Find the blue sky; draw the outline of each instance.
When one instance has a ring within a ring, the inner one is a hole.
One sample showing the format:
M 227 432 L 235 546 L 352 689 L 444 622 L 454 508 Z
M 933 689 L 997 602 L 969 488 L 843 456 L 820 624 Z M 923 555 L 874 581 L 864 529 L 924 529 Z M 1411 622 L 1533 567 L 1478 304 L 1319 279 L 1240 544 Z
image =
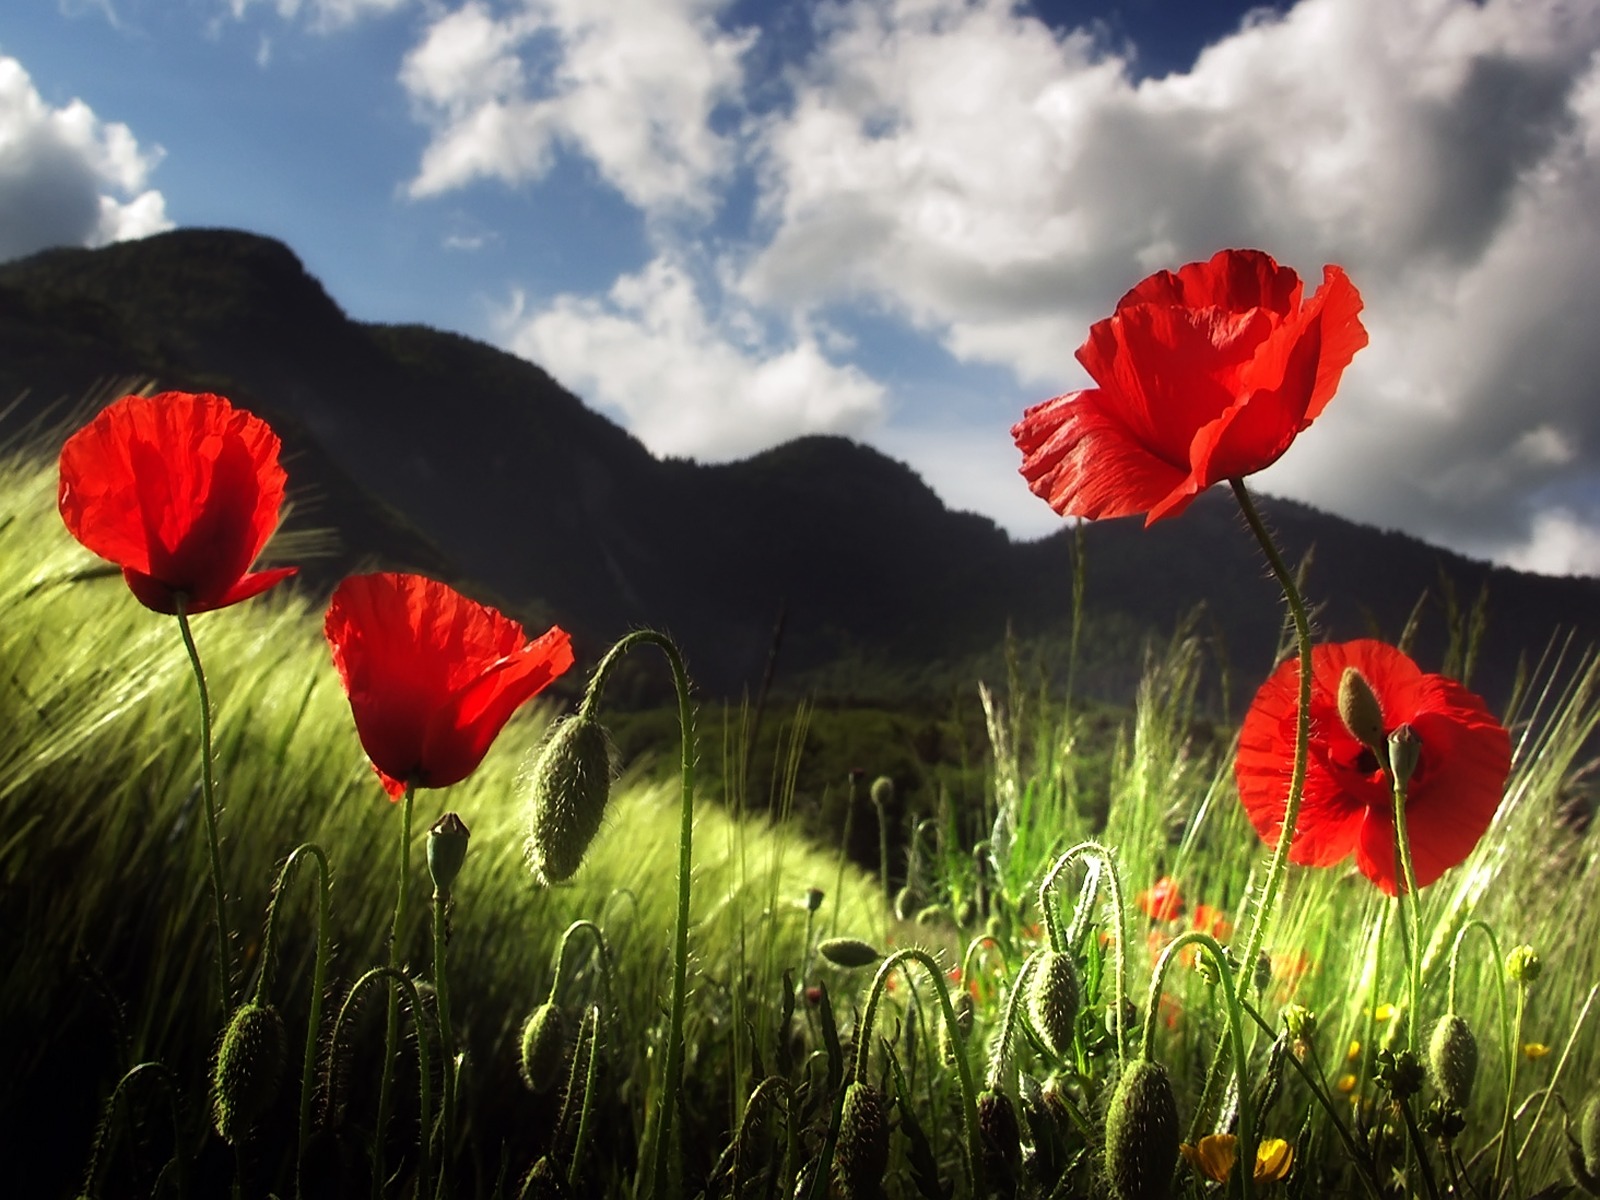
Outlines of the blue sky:
M 14 0 L 0 19 L 0 259 L 56 244 L 98 244 L 178 225 L 226 225 L 282 237 L 353 317 L 456 329 L 531 358 L 660 453 L 726 461 L 811 431 L 853 435 L 913 465 L 951 505 L 987 513 L 1020 538 L 1049 532 L 1059 520 L 1021 485 L 1008 429 L 1028 403 L 1087 383 L 1072 354 L 1094 322 L 1141 276 L 1236 245 L 1266 248 L 1316 285 L 1324 262 L 1342 263 L 1365 296 L 1371 339 L 1324 416 L 1259 483 L 1264 489 L 1515 566 L 1600 574 L 1600 8 L 1588 0 L 1307 0 L 1257 8 L 1227 0 L 232 0 Z

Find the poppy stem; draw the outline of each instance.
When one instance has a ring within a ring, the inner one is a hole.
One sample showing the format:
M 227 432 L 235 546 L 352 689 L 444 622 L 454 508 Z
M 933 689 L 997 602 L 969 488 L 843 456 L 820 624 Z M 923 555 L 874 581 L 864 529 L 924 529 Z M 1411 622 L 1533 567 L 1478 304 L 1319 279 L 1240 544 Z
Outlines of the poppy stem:
M 855 1036 L 855 1057 L 850 1081 L 868 1082 L 873 1026 L 880 1000 L 894 971 L 911 962 L 919 963 L 932 979 L 951 1045 L 962 1046 L 962 1036 L 949 993 L 948 982 L 942 969 L 927 952 L 916 948 L 904 948 L 894 952 L 881 962 L 873 980 Z M 982 1144 L 977 1122 L 977 1097 L 968 1055 L 957 1052 L 955 1059 L 962 1100 L 962 1116 L 967 1143 L 972 1196 L 984 1195 Z M 826 1145 L 816 1178 L 826 1178 L 831 1166 L 833 1145 Z M 1030 959 L 1015 975 L 1014 994 L 1025 985 Z
M 201 731 L 201 785 L 209 854 L 217 936 L 217 970 L 220 1004 L 225 1018 L 232 1009 L 230 943 L 226 914 L 218 829 L 218 818 L 212 776 L 212 730 L 210 701 L 205 675 L 192 634 L 181 594 L 175 594 L 174 605 L 181 636 L 196 680 L 200 709 Z
M 307 857 L 315 863 L 318 876 L 317 939 L 305 1049 L 303 1059 L 296 1162 L 297 1177 L 310 1134 L 311 1109 L 331 932 L 330 868 L 325 852 L 314 843 L 304 843 L 291 852 L 281 868 L 269 902 L 261 960 L 261 969 L 253 999 L 258 1005 L 268 995 L 276 957 L 278 904 L 295 867 Z
M 1226 1037 L 1232 1044 L 1238 1093 L 1238 1187 L 1241 1200 L 1251 1200 L 1257 1145 L 1252 1089 L 1250 1085 L 1248 1051 L 1244 1036 L 1244 1015 L 1236 980 L 1225 952 L 1215 938 L 1199 930 L 1189 930 L 1179 935 L 1164 948 L 1153 969 L 1140 1045 L 1140 1059 L 1154 1061 L 1155 1036 L 1163 987 L 1168 970 L 1182 948 L 1192 943 L 1214 962 L 1219 985 L 1223 988 L 1228 1025 Z M 1248 978 L 1241 970 L 1240 979 Z
M 388 994 L 384 1056 L 380 1078 L 378 1113 L 373 1146 L 374 1169 L 372 1194 L 375 1200 L 381 1195 L 384 1179 L 384 1136 L 393 1103 L 393 1076 L 399 1038 L 399 995 L 392 987 Z M 402 826 L 398 857 L 398 876 L 396 909 L 390 937 L 388 970 L 398 973 L 401 955 L 401 942 L 406 914 L 409 886 L 409 863 L 415 784 L 408 781 L 402 799 Z M 425 1039 L 422 1031 L 423 1021 L 421 1012 L 414 1010 L 419 1042 Z M 425 1122 L 421 1137 L 425 1162 L 428 1131 Z
M 649 1164 L 650 1193 L 658 1199 L 681 1192 L 681 1166 L 672 1155 L 677 1100 L 682 1087 L 685 1054 L 684 1039 L 689 948 L 688 944 L 692 867 L 693 809 L 696 745 L 689 681 L 681 653 L 671 638 L 653 629 L 633 630 L 614 644 L 594 670 L 578 714 L 593 720 L 604 685 L 616 661 L 636 644 L 654 643 L 669 660 L 679 709 L 681 802 L 676 916 L 673 944 L 673 971 L 666 1050 L 659 1106 L 647 1129 L 648 1150 L 643 1160 Z
M 1283 884 L 1302 799 L 1309 754 L 1310 709 L 1312 688 L 1310 624 L 1306 606 L 1296 581 L 1277 548 L 1241 478 L 1229 481 L 1246 521 L 1255 536 L 1284 595 L 1295 630 L 1298 659 L 1298 696 L 1295 749 L 1284 818 L 1240 961 L 1240 972 L 1252 972 L 1264 939 L 1265 931 Z
M 1401 926 L 1406 933 L 1405 944 L 1408 978 L 1407 1048 L 1416 1052 L 1420 1017 L 1422 948 L 1420 944 L 1421 928 L 1416 880 L 1406 823 L 1406 786 L 1400 778 L 1392 775 L 1397 866 L 1400 874 L 1401 892 L 1397 893 L 1397 905 L 1402 905 L 1406 914 Z

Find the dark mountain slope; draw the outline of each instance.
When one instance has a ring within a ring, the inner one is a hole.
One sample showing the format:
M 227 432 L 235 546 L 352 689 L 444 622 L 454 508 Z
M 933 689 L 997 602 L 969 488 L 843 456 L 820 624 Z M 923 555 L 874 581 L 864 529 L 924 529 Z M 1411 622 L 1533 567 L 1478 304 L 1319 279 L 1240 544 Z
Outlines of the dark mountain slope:
M 1072 532 L 1015 545 L 988 519 L 952 511 L 906 466 L 841 438 L 807 437 L 734 464 L 654 459 L 634 438 L 566 392 L 538 367 L 472 340 L 415 326 L 376 326 L 350 321 L 284 245 L 232 231 L 186 230 L 94 251 L 59 249 L 0 267 L 0 396 L 28 395 L 8 419 L 14 427 L 53 403 L 68 406 L 111 378 L 151 377 L 165 387 L 218 390 L 267 417 L 284 437 L 299 523 L 336 525 L 343 550 L 308 571 L 308 585 L 324 588 L 352 567 L 374 561 L 445 576 L 533 621 L 558 620 L 577 634 L 589 659 L 626 628 L 647 624 L 672 630 L 684 644 L 698 682 L 710 694 L 735 695 L 759 681 L 780 613 L 784 621 L 779 680 L 798 688 L 851 662 L 885 678 L 957 681 L 1007 630 L 1060 643 L 1070 608 Z M 1396 635 L 1420 594 L 1441 598 L 1444 577 L 1467 605 L 1488 584 L 1492 627 L 1480 668 L 1485 688 L 1504 693 L 1521 652 L 1540 650 L 1555 627 L 1574 627 L 1586 643 L 1600 630 L 1600 583 L 1521 576 L 1291 504 L 1264 501 L 1292 562 L 1315 545 L 1309 588 L 1327 636 Z M 1220 488 L 1181 517 L 1144 530 L 1136 520 L 1100 523 L 1085 530 L 1091 658 L 1127 654 L 1110 631 L 1147 630 L 1161 636 L 1201 601 L 1247 692 L 1270 665 L 1282 603 L 1228 497 Z M 1098 690 L 1122 694 L 1138 665 L 1099 674 Z M 1435 612 L 1421 656 L 1436 664 L 1445 625 Z

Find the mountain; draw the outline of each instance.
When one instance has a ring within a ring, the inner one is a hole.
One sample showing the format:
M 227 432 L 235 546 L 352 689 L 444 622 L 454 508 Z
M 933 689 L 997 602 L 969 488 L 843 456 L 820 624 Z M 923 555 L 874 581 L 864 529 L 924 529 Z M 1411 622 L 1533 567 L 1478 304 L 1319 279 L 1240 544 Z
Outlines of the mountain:
M 1075 545 L 1085 554 L 1087 628 L 1082 683 L 1111 699 L 1125 699 L 1136 675 L 1139 639 L 1165 635 L 1199 603 L 1206 607 L 1197 628 L 1218 638 L 1241 680 L 1258 680 L 1270 666 L 1283 616 L 1277 590 L 1221 488 L 1180 517 L 1144 530 L 1137 521 L 1105 522 L 1018 544 L 986 518 L 948 510 L 909 467 L 840 437 L 806 437 L 731 465 L 656 459 L 630 434 L 588 408 L 536 366 L 476 341 L 426 328 L 351 321 L 284 244 L 229 230 L 182 230 L 95 250 L 57 249 L 0 266 L 0 397 L 19 396 L 3 420 L 12 429 L 55 415 L 57 444 L 82 399 L 119 381 L 151 379 L 163 387 L 219 391 L 268 419 L 283 437 L 294 505 L 288 529 L 332 526 L 339 544 L 333 555 L 304 563 L 305 586 L 326 590 L 347 571 L 377 565 L 426 571 L 507 608 L 531 625 L 560 621 L 593 659 L 613 637 L 644 624 L 674 633 L 704 694 L 734 697 L 757 688 L 777 642 L 777 683 L 874 699 L 971 682 L 1008 632 L 1060 648 L 1069 617 Z M 1539 653 L 1555 630 L 1572 630 L 1585 646 L 1600 633 L 1600 581 L 1523 576 L 1284 501 L 1262 501 L 1292 563 L 1314 547 L 1307 582 L 1325 636 L 1397 635 L 1421 595 L 1432 596 L 1419 656 L 1433 666 L 1444 649 L 1446 597 L 1468 608 L 1486 587 L 1490 626 L 1474 679 L 1491 697 L 1508 691 L 1520 655 Z

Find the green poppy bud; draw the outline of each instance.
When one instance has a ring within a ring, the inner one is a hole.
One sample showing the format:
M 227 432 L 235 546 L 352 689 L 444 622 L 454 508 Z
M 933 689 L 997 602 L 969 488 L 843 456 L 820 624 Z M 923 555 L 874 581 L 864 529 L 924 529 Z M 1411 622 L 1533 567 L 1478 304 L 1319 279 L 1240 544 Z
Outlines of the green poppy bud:
M 1128 1064 L 1110 1102 L 1106 1119 L 1106 1169 L 1114 1200 L 1167 1200 L 1168 1187 L 1179 1156 L 1180 1133 L 1176 1101 L 1168 1073 L 1160 1064 L 1142 1058 Z
M 1506 971 L 1513 981 L 1526 985 L 1538 979 L 1542 969 L 1542 964 L 1539 956 L 1531 945 L 1523 944 L 1512 949 L 1507 956 Z
M 527 857 L 537 877 L 545 883 L 560 883 L 575 874 L 586 851 L 600 827 L 609 797 L 612 775 L 610 739 L 600 722 L 580 714 L 556 724 L 534 758 L 529 771 L 529 830 L 526 846 Z
M 471 833 L 458 814 L 447 811 L 430 828 L 426 851 L 428 868 L 438 895 L 448 896 L 464 862 Z
M 821 888 L 811 887 L 806 890 L 804 898 L 804 905 L 807 912 L 814 913 L 820 909 L 825 899 L 825 893 Z
M 1071 1055 L 1080 1003 L 1080 988 L 1077 968 L 1071 954 L 1051 950 L 1043 953 L 1030 978 L 1027 1010 L 1030 1023 L 1044 1045 L 1056 1059 L 1066 1059 Z
M 1442 1017 L 1434 1028 L 1428 1045 L 1428 1067 L 1434 1086 L 1449 1105 L 1464 1110 L 1468 1105 L 1478 1063 L 1478 1048 L 1474 1035 L 1464 1019 L 1453 1013 Z
M 547 1002 L 537 1007 L 524 1023 L 521 1039 L 521 1075 L 526 1085 L 535 1092 L 547 1092 L 560 1081 L 566 1054 L 566 1025 L 562 1010 L 555 1003 Z
M 250 1002 L 237 1009 L 226 1027 L 217 1054 L 212 1076 L 211 1097 L 214 1127 L 228 1142 L 237 1144 L 274 1102 L 284 1073 L 287 1054 L 287 1035 L 283 1019 L 274 1006 Z
M 1590 1097 L 1586 1103 L 1580 1117 L 1579 1134 L 1579 1145 L 1582 1151 L 1587 1169 L 1593 1175 L 1600 1175 L 1600 1095 Z
M 881 1195 L 883 1179 L 888 1167 L 890 1131 L 885 1101 L 878 1089 L 869 1084 L 858 1081 L 849 1084 L 844 1099 L 835 1154 L 835 1177 L 842 1200 L 863 1200 Z
M 870 795 L 871 802 L 880 809 L 893 802 L 895 794 L 895 785 L 893 779 L 887 776 L 880 776 L 871 784 Z
M 879 952 L 867 942 L 853 938 L 830 938 L 818 943 L 817 950 L 828 961 L 838 966 L 849 968 L 857 968 L 867 966 L 875 962 L 881 957 Z

